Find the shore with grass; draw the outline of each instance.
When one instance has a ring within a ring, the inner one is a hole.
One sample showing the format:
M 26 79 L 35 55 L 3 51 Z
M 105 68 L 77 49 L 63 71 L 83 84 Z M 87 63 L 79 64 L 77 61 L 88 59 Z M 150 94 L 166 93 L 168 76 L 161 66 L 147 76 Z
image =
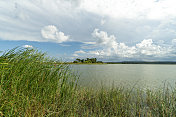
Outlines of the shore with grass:
M 122 116 L 124 117 L 147 116 L 151 117 L 160 116 L 165 116 L 167 117 L 176 116 L 176 87 L 169 88 L 167 85 L 162 88 L 153 90 L 149 89 L 141 89 L 133 87 L 127 88 L 122 86 L 120 87 L 104 88 L 103 86 L 97 90 L 79 86 L 78 83 L 79 77 L 77 77 L 77 74 L 72 73 L 70 68 L 68 64 L 55 64 L 56 59 L 46 57 L 46 54 L 33 49 L 16 48 L 6 52 L 0 56 L 0 116 L 42 116 L 49 116 L 53 117 L 58 116 L 82 117 L 86 116 L 90 117 L 94 116 L 107 117 L 118 117 Z

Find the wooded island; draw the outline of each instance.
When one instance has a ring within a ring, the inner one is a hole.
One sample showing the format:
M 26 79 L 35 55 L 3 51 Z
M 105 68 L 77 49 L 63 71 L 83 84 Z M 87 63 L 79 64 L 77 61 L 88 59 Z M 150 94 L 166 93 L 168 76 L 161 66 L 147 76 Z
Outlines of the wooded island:
M 73 60 L 73 63 L 104 63 L 101 61 L 97 61 L 97 58 L 93 58 L 81 59 L 77 58 L 74 62 Z

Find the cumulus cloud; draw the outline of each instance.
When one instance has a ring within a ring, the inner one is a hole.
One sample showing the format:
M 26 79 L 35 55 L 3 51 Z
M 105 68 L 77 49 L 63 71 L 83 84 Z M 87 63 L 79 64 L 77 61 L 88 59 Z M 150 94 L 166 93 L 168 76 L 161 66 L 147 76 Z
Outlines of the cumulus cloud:
M 174 53 L 175 53 L 174 51 L 176 50 L 173 45 L 176 43 L 176 39 L 173 39 L 172 41 L 172 45 L 167 45 L 161 44 L 163 45 L 159 45 L 156 43 L 154 43 L 152 39 L 145 39 L 138 43 L 133 46 L 128 46 L 124 43 L 118 43 L 116 37 L 113 35 L 108 35 L 108 33 L 104 31 L 99 31 L 99 29 L 95 29 L 92 34 L 95 40 L 95 45 L 101 49 L 92 50 L 85 53 L 81 53 L 84 54 L 80 56 L 93 56 L 93 55 L 99 58 L 105 58 L 110 57 L 108 58 L 113 58 L 113 57 L 117 59 L 118 58 L 138 59 L 143 60 L 150 60 L 161 58 L 173 57 L 175 56 Z M 79 53 L 79 51 L 77 54 L 78 57 Z M 162 43 L 164 43 L 163 41 Z
M 95 29 L 93 33 L 92 32 L 92 36 L 96 39 L 97 39 L 96 44 L 101 45 L 110 46 L 114 48 L 115 50 L 115 47 L 117 43 L 116 44 L 116 39 L 114 35 L 112 35 L 108 36 L 107 32 L 103 31 L 99 31 L 99 29 Z
M 24 45 L 21 47 L 28 48 L 33 48 L 33 46 L 31 45 Z
M 59 31 L 56 27 L 57 26 L 52 25 L 48 25 L 48 26 L 43 27 L 41 30 L 42 37 L 48 40 L 49 41 L 58 42 L 56 43 L 61 43 L 68 40 L 69 38 L 69 36 L 65 36 L 65 34 L 64 33 Z
M 148 40 L 144 39 L 141 43 L 136 44 L 137 50 L 138 48 L 138 52 L 142 55 L 150 55 L 148 56 L 152 55 L 155 56 L 159 56 L 163 55 L 167 52 L 166 48 L 160 46 L 155 44 L 153 44 L 153 40 L 151 39 L 146 39 Z
M 108 36 L 107 32 L 103 31 L 99 31 L 99 29 L 95 29 L 93 33 L 92 32 L 92 36 L 96 39 L 96 42 L 97 46 L 103 46 L 105 49 L 106 47 L 109 55 L 111 52 L 111 51 L 115 51 L 116 54 L 117 52 L 117 46 L 118 42 L 117 44 L 116 39 L 114 35 L 112 35 Z

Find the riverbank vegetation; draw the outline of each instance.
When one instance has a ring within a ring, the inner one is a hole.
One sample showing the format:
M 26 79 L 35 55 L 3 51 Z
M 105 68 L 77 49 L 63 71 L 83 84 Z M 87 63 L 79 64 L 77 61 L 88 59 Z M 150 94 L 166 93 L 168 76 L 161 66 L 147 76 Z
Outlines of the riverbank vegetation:
M 36 50 L 30 49 L 19 49 L 17 48 L 6 52 L 0 56 L 0 116 L 49 116 L 53 117 L 58 116 L 74 116 L 78 117 L 91 116 L 111 117 L 116 116 L 130 117 L 141 116 L 149 116 L 153 117 L 158 116 L 176 116 L 176 87 L 169 88 L 166 86 L 163 88 L 154 90 L 146 89 L 144 90 L 133 87 L 129 88 L 121 87 L 113 87 L 108 89 L 103 87 L 97 90 L 88 88 L 84 88 L 77 85 L 78 78 L 77 75 L 73 74 L 67 64 L 55 64 L 56 59 L 47 58 L 45 54 Z

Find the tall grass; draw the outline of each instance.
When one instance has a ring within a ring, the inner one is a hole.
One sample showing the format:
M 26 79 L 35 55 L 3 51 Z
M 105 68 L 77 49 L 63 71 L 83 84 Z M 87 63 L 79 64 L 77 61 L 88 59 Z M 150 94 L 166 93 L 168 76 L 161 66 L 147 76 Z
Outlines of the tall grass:
M 120 116 L 126 117 L 145 116 L 154 117 L 161 116 L 165 117 L 176 116 L 176 88 L 168 88 L 168 86 L 157 90 L 152 90 L 148 89 L 144 90 L 138 88 L 132 87 L 131 88 L 117 87 L 118 88 L 113 87 L 109 89 L 103 87 L 97 90 L 85 88 L 77 86 L 77 82 L 78 78 L 71 72 L 69 66 L 65 64 L 56 64 L 54 59 L 47 58 L 45 54 L 36 50 L 30 49 L 21 49 L 17 48 L 6 52 L 0 57 L 0 116 L 54 116 L 65 116 L 88 117 L 92 116 L 113 117 L 122 117 Z
M 68 65 L 59 64 L 55 64 L 55 60 L 46 57 L 45 53 L 39 52 L 33 49 L 23 49 L 16 48 L 11 50 L 4 53 L 0 58 L 1 63 L 0 68 L 0 113 L 4 115 L 13 116 L 18 115 L 22 116 L 29 115 L 37 115 L 48 114 L 51 109 L 57 108 L 51 105 L 56 105 L 60 102 L 64 101 L 64 99 L 71 95 L 75 88 L 75 80 L 76 80 L 74 76 L 70 74 Z

